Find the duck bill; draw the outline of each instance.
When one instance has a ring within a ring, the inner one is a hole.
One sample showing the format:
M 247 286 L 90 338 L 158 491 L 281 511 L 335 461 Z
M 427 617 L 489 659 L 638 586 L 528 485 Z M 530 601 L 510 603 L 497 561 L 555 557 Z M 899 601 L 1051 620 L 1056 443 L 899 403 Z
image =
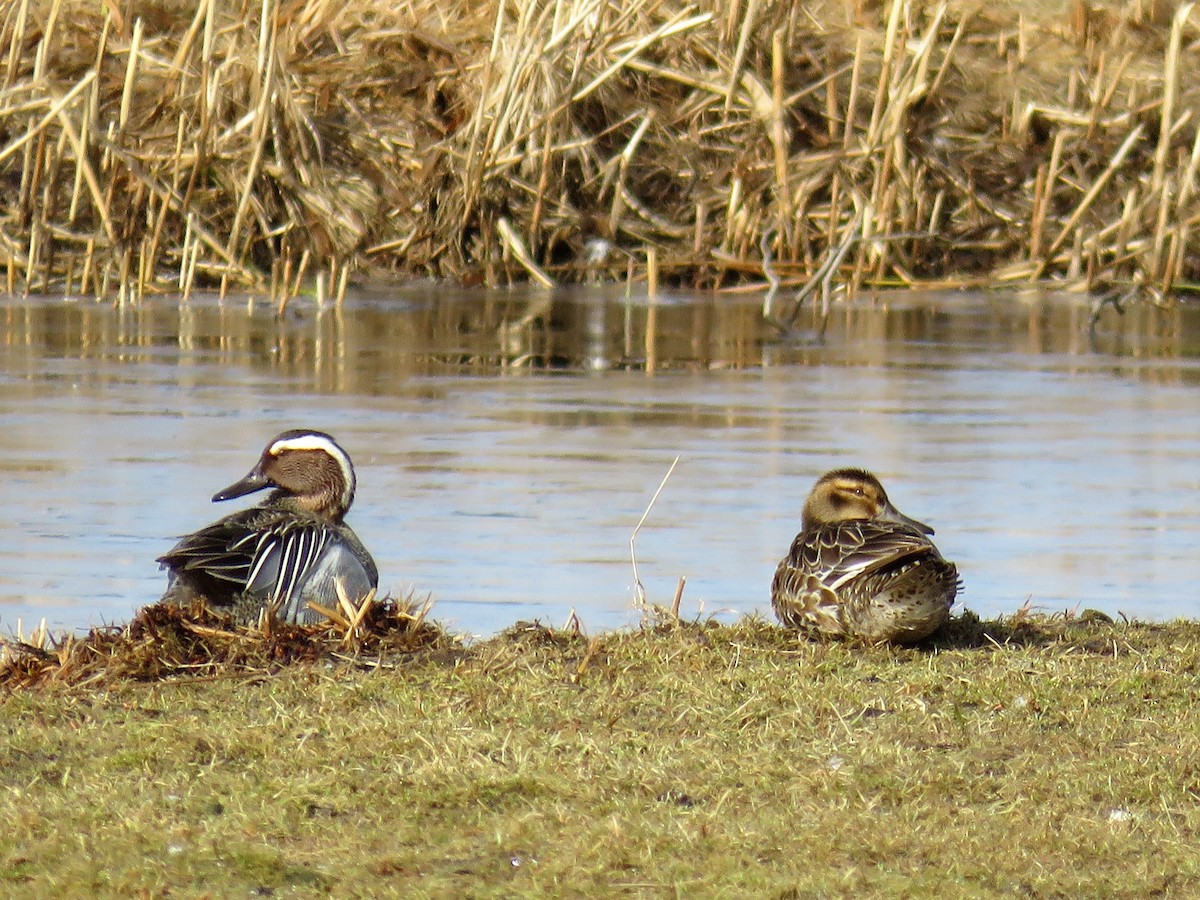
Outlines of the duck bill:
M 926 524 L 905 515 L 888 503 L 878 517 L 879 519 L 905 525 L 915 529 L 926 535 L 934 535 L 934 529 Z
M 213 503 L 236 498 L 273 486 L 271 481 L 256 467 L 243 478 L 215 494 L 212 499 Z

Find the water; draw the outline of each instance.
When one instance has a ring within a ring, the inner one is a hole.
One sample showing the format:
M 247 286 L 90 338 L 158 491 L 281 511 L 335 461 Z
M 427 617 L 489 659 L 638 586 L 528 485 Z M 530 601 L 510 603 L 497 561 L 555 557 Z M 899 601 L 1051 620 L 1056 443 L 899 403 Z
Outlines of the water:
M 937 543 L 964 573 L 963 606 L 989 617 L 1028 602 L 1052 611 L 1089 607 L 1151 620 L 1196 615 L 1200 580 L 1200 310 L 1107 312 L 1090 334 L 1088 307 L 1075 298 L 977 294 L 899 295 L 834 311 L 824 344 L 805 334 L 783 342 L 761 324 L 758 298 L 672 297 L 652 305 L 595 289 L 558 294 L 457 292 L 418 286 L 356 295 L 342 311 L 297 304 L 280 320 L 262 303 L 158 300 L 123 308 L 83 301 L 0 299 L 0 471 L 7 522 L 0 540 L 0 634 L 45 618 L 60 630 L 126 620 L 165 587 L 154 560 L 184 534 L 247 502 L 210 503 L 211 494 L 248 471 L 268 437 L 299 424 L 331 431 L 353 455 L 360 489 L 349 520 L 378 560 L 384 592 L 434 597 L 434 618 L 464 633 L 489 634 L 525 618 L 563 625 L 573 609 L 591 632 L 636 622 L 630 535 L 675 458 L 680 460 L 636 538 L 638 573 L 651 603 L 669 604 L 683 575 L 685 614 L 769 613 L 769 578 L 797 529 L 799 507 L 816 476 L 833 467 L 858 464 L 878 473 L 898 508 L 937 527 Z

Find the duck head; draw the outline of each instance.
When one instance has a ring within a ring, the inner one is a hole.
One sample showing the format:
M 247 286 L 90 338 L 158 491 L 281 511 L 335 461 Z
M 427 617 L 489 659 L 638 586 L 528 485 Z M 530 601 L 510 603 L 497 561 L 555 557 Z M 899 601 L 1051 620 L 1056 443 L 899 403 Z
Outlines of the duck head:
M 349 455 L 327 433 L 306 429 L 293 429 L 279 434 L 268 443 L 255 466 L 244 477 L 212 496 L 214 502 L 229 500 L 268 488 L 275 489 L 274 499 L 287 498 L 308 511 L 339 521 L 352 505 L 356 486 L 356 479 Z
M 802 528 L 806 531 L 822 526 L 857 520 L 875 520 L 892 522 L 905 525 L 930 536 L 935 532 L 930 526 L 904 515 L 891 504 L 882 485 L 876 477 L 865 470 L 848 468 L 828 472 L 816 482 L 805 503 L 802 516 Z

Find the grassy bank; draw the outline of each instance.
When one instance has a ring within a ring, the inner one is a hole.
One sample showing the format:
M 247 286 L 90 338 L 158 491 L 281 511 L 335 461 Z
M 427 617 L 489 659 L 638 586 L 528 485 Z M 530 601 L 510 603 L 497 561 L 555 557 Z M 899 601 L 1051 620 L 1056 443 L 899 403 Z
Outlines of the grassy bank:
M 1023 618 L 981 623 L 969 616 L 917 650 L 804 642 L 752 617 L 731 626 L 683 624 L 590 638 L 523 625 L 477 645 L 446 643 L 298 663 L 243 662 L 207 676 L 144 681 L 121 677 L 79 685 L 10 686 L 1 703 L 0 879 L 6 895 L 66 896 L 407 895 L 460 896 L 542 895 L 727 896 L 895 895 L 1184 896 L 1200 891 L 1200 716 L 1194 701 L 1200 654 L 1200 625 L 1153 625 Z
M 334 296 L 359 274 L 401 273 L 477 281 L 655 278 L 708 287 L 761 277 L 764 250 L 788 284 L 831 273 L 824 285 L 1063 280 L 1093 288 L 1111 282 L 1141 285 L 1152 294 L 1197 276 L 1200 263 L 1193 210 L 1200 150 L 1195 110 L 1200 94 L 1199 18 L 1188 5 L 1162 2 L 868 2 L 620 3 L 307 2 L 14 0 L 0 16 L 0 288 L 122 296 L 216 284 L 270 291 L 281 304 L 305 285 Z

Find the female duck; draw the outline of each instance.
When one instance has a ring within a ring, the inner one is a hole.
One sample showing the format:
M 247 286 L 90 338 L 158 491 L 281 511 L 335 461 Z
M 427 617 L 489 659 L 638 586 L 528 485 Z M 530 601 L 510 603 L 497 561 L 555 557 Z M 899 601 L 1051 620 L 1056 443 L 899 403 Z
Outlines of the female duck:
M 266 447 L 256 465 L 244 478 L 214 495 L 213 502 L 228 500 L 271 487 L 271 492 L 260 505 L 234 513 L 184 538 L 158 561 L 169 573 L 169 584 L 161 601 L 183 606 L 201 598 L 213 607 L 229 609 L 238 621 L 255 621 L 263 607 L 285 622 L 313 622 L 320 616 L 308 607 L 309 601 L 334 609 L 339 604 L 335 583 L 340 581 L 348 597 L 357 601 L 378 585 L 378 573 L 373 559 L 343 519 L 354 498 L 356 479 L 349 456 L 328 433 L 298 428 L 280 433 Z
M 817 481 L 804 505 L 801 531 L 777 569 L 772 584 L 772 605 L 778 618 L 786 626 L 815 634 L 851 636 L 870 642 L 915 642 L 930 635 L 945 622 L 961 585 L 955 565 L 944 559 L 928 537 L 934 529 L 900 513 L 890 502 L 878 479 L 862 469 L 842 469 L 829 472 Z

